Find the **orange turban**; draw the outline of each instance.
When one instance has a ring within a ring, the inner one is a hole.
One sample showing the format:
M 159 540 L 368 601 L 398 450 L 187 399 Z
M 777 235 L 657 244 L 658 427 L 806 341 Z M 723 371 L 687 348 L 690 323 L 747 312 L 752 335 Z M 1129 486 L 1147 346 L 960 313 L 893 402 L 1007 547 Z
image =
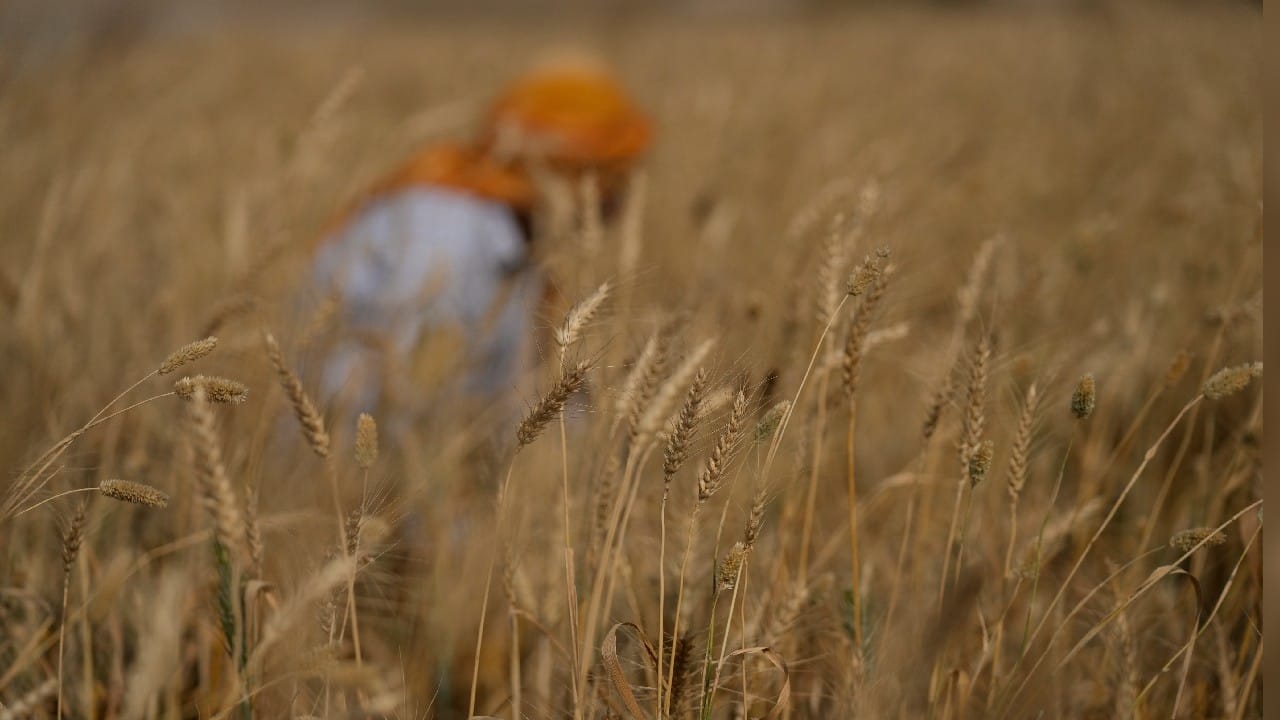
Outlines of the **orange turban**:
M 514 81 L 494 102 L 487 117 L 481 140 L 496 156 L 544 162 L 552 167 L 574 171 L 624 171 L 648 148 L 652 133 L 651 121 L 635 104 L 618 82 L 606 69 L 583 59 L 545 64 Z
M 491 105 L 475 142 L 469 145 L 444 144 L 427 148 L 373 189 L 373 196 L 415 185 L 433 185 L 452 188 L 523 210 L 531 209 L 538 195 L 528 167 L 543 164 L 550 169 L 572 175 L 595 171 L 607 192 L 648 147 L 652 132 L 650 120 L 642 113 L 611 74 L 603 68 L 583 59 L 542 65 L 513 82 Z
M 536 191 L 526 172 L 517 167 L 497 161 L 480 149 L 460 145 L 445 144 L 430 147 L 419 153 L 375 190 L 374 195 L 415 185 L 432 185 L 455 189 L 517 208 L 530 208 L 536 200 Z

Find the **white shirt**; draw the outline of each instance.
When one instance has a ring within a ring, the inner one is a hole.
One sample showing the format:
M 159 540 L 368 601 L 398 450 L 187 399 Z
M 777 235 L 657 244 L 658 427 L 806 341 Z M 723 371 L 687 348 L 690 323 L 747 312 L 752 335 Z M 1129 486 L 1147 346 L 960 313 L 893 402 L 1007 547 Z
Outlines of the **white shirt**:
M 532 268 L 523 232 L 507 206 L 443 187 L 408 187 L 373 201 L 324 243 L 313 265 L 313 279 L 319 289 L 338 297 L 342 327 L 351 334 L 375 334 L 388 341 L 393 351 L 405 357 L 417 348 L 424 334 L 439 329 L 461 331 L 467 368 L 462 379 L 462 392 L 488 397 L 515 388 L 530 351 L 535 308 L 542 291 L 542 277 Z M 326 360 L 321 384 L 329 396 L 340 393 L 367 407 L 377 400 L 382 374 L 367 345 L 353 340 L 342 343 Z

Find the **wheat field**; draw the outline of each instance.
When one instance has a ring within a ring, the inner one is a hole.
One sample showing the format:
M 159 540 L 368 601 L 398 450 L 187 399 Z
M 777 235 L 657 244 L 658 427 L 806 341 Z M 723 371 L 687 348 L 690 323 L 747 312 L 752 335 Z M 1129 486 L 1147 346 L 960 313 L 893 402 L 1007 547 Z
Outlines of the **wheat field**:
M 1261 718 L 1262 600 L 1262 220 L 1261 10 L 1251 6 L 1097 4 L 1081 9 L 857 10 L 737 17 L 638 14 L 561 23 L 467 18 L 222 26 L 24 51 L 0 47 L 0 368 L 0 466 L 0 718 L 1157 718 Z M 486 97 L 542 50 L 571 43 L 603 54 L 653 113 L 659 135 L 618 216 L 608 223 L 578 208 L 579 188 L 551 187 L 534 246 L 557 295 L 542 309 L 537 368 L 508 404 L 456 399 L 450 338 L 433 338 L 408 364 L 387 368 L 388 398 L 376 408 L 341 407 L 319 393 L 315 362 L 341 330 L 325 302 L 297 303 L 307 257 L 341 210 L 417 146 L 464 134 Z

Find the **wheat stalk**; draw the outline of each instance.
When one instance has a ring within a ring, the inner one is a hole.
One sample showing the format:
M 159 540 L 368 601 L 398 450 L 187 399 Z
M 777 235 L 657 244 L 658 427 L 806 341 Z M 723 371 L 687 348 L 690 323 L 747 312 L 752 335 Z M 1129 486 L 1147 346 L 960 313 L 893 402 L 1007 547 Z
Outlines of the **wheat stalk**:
M 671 636 L 679 637 L 686 573 L 695 537 L 698 518 L 707 501 L 719 490 L 735 449 L 741 438 L 748 407 L 745 391 L 739 390 L 726 424 L 706 460 L 697 482 L 695 504 L 690 518 L 686 545 L 678 578 L 677 599 Z M 668 672 L 667 683 L 669 687 L 673 680 L 674 665 Z M 671 698 L 667 697 L 666 712 L 670 710 Z
M 603 305 L 611 291 L 612 287 L 610 281 L 605 281 L 593 293 L 577 303 L 568 311 L 561 325 L 555 330 L 554 337 L 561 354 L 562 361 L 569 348 L 577 342 L 584 328 L 591 323 Z
M 233 561 L 238 562 L 245 557 L 245 525 L 235 491 L 227 475 L 215 427 L 212 411 L 205 399 L 204 388 L 198 385 L 194 391 L 192 401 L 188 406 L 188 418 L 196 450 L 196 461 L 195 474 L 203 502 L 214 521 L 214 533 L 218 543 L 226 549 Z
M 958 535 L 957 531 L 960 526 L 961 510 L 967 490 L 976 485 L 972 471 L 982 469 L 981 461 L 976 468 L 972 466 L 972 456 L 983 446 L 987 376 L 991 350 L 989 337 L 985 334 L 980 336 L 970 357 L 969 376 L 967 388 L 968 400 L 963 421 L 962 439 L 959 448 L 961 470 L 949 530 L 938 598 L 940 609 L 944 598 L 952 556 L 955 555 L 956 573 L 955 579 L 958 583 L 964 541 L 963 534 Z
M 322 458 L 328 458 L 330 451 L 330 438 L 325 428 L 323 419 L 317 410 L 297 377 L 285 362 L 280 347 L 272 334 L 264 333 L 263 337 L 268 357 L 277 373 L 279 382 L 290 402 L 291 406 L 305 438 L 315 454 Z
M 701 408 L 706 396 L 708 375 L 705 368 L 698 368 L 686 394 L 684 402 L 670 430 L 664 452 L 664 487 L 669 488 L 673 477 L 687 459 L 689 446 L 693 439 L 698 423 L 702 418 Z
M 63 571 L 63 582 L 61 608 L 59 613 L 58 662 L 56 689 L 57 695 L 57 717 L 61 719 L 63 708 L 63 667 L 67 606 L 72 568 L 76 561 L 83 540 L 88 508 L 88 500 L 82 500 L 77 504 L 75 512 L 63 535 L 62 551 Z
M 857 410 L 856 395 L 861 362 L 872 320 L 886 287 L 889 274 L 887 270 L 876 274 L 856 313 L 845 344 L 842 359 L 843 381 L 848 407 L 848 418 L 846 438 L 846 479 L 851 561 L 851 584 L 853 596 L 852 608 L 855 640 L 856 647 L 861 651 L 863 644 L 862 614 L 860 585 L 861 569 L 857 509 L 858 499 L 856 478 L 855 441 Z M 888 249 L 881 249 L 877 254 L 876 262 L 888 259 Z
M 541 433 L 549 422 L 561 414 L 569 397 L 583 386 L 590 363 L 582 361 L 575 366 L 565 370 L 552 387 L 526 414 L 518 426 L 516 431 L 517 451 L 531 444 Z
M 706 340 L 693 349 L 652 395 L 637 423 L 633 424 L 632 445 L 637 447 L 656 435 L 670 417 L 678 399 L 684 393 L 714 345 L 714 340 Z
M 1032 438 L 1040 398 L 1038 386 L 1033 382 L 1027 389 L 1013 443 L 1011 448 L 1007 472 L 1007 490 L 1010 500 L 1010 532 L 1004 572 L 1006 577 L 1010 574 L 1013 553 L 1017 535 L 1017 514 L 1020 495 L 1026 483 Z
M 667 503 L 672 480 L 687 458 L 688 448 L 698 424 L 707 387 L 707 371 L 700 367 L 694 376 L 681 408 L 668 435 L 663 464 L 664 480 L 663 494 L 660 509 L 660 546 L 658 568 L 659 572 L 658 635 L 659 640 L 656 663 L 656 675 L 659 679 L 655 700 L 659 717 L 663 706 L 663 664 L 666 636 L 664 632 L 665 618 L 666 577 Z
M 650 335 L 623 383 L 617 406 L 617 419 L 628 423 L 628 431 L 633 440 L 637 434 L 641 416 L 657 388 L 667 351 L 667 341 L 664 333 L 659 330 Z

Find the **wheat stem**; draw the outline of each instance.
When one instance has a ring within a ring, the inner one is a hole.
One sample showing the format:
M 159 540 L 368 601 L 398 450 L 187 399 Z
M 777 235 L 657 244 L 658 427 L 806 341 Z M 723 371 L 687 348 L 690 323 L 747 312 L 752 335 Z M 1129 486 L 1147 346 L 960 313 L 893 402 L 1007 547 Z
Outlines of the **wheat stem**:
M 672 637 L 678 639 L 683 605 L 685 580 L 698 520 L 702 505 L 700 503 L 695 505 L 690 516 L 687 535 L 686 546 L 682 556 L 677 586 L 677 599 L 673 622 Z M 668 669 L 667 684 L 670 688 L 674 678 L 674 661 Z M 661 718 L 670 712 L 672 699 L 669 693 Z
M 829 374 L 824 371 L 818 380 L 819 386 L 816 400 L 817 404 L 816 417 L 814 421 L 812 454 L 804 515 L 802 520 L 801 541 L 798 570 L 798 580 L 803 583 L 807 578 L 813 523 L 816 510 L 817 487 L 825 436 L 826 414 L 826 399 L 829 383 Z
M 62 492 L 45 499 L 14 514 L 13 517 L 17 517 L 50 502 L 69 495 L 82 492 L 92 492 L 97 490 L 97 486 L 85 488 L 78 488 Z
M 1062 483 L 1065 473 L 1065 469 L 1073 447 L 1075 438 L 1075 426 L 1073 425 L 1057 476 L 1042 518 L 1035 544 L 1035 553 L 1033 563 L 1034 574 L 1027 604 L 1027 612 L 1019 652 L 1019 664 L 1025 656 L 1029 641 L 1028 637 L 1035 599 L 1037 594 L 1039 580 L 1043 571 L 1043 540 L 1048 521 L 1053 511 Z
M 580 660 L 578 644 L 578 614 L 574 565 L 574 553 L 571 534 L 569 481 L 566 422 L 562 413 L 559 418 L 560 439 L 562 466 L 562 498 L 566 600 L 572 657 L 571 686 L 574 720 L 581 720 L 582 714 L 578 683 L 578 671 Z
M 859 653 L 863 649 L 863 627 L 861 605 L 860 567 L 855 464 L 855 449 L 856 401 L 851 399 L 849 407 L 847 436 L 846 441 L 846 460 L 847 472 L 849 529 L 851 560 L 852 613 L 853 617 L 855 642 Z
M 1061 599 L 1070 583 L 1097 542 L 1114 517 L 1132 489 L 1164 441 L 1186 414 L 1198 405 L 1205 396 L 1201 393 L 1187 403 L 1147 451 L 1142 461 L 1112 505 L 1108 513 L 1080 554 L 1031 635 L 1027 642 L 1033 641 L 1047 621 L 1051 612 Z
M 493 572 L 496 562 L 499 543 L 495 540 L 489 558 L 485 575 L 485 583 L 480 604 L 480 614 L 474 651 L 474 656 L 468 707 L 468 717 L 474 717 L 477 694 L 480 664 L 487 613 L 492 586 Z M 514 471 L 515 455 L 508 465 L 507 472 L 499 488 L 496 514 L 498 526 L 501 526 L 510 482 Z

